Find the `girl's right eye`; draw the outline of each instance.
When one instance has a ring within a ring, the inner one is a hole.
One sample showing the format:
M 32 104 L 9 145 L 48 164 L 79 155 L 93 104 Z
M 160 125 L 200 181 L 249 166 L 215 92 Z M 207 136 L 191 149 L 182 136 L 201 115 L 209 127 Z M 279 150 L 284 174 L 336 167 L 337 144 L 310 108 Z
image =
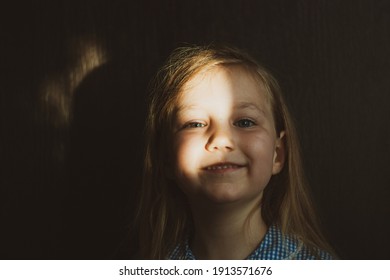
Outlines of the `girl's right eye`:
M 201 128 L 206 126 L 206 124 L 199 122 L 188 122 L 190 123 L 186 123 L 183 127 L 184 128 Z

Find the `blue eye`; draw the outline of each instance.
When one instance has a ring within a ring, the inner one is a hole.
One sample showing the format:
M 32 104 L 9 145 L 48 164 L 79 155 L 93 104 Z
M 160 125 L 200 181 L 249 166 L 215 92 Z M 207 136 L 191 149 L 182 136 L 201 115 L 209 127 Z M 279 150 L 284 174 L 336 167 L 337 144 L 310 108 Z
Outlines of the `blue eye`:
M 197 122 L 191 122 L 186 124 L 185 124 L 183 128 L 201 128 L 207 126 L 203 123 Z
M 234 123 L 237 127 L 244 128 L 248 128 L 253 126 L 254 124 L 255 126 L 255 122 L 249 119 L 241 119 Z

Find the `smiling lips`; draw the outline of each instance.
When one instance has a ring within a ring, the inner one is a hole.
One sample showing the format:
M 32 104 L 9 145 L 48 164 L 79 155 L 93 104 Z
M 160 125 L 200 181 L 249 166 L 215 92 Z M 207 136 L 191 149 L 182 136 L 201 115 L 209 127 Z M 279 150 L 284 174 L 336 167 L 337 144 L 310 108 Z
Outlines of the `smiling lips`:
M 204 170 L 213 173 L 222 173 L 233 172 L 245 166 L 233 163 L 225 162 L 227 163 L 219 163 L 205 167 Z

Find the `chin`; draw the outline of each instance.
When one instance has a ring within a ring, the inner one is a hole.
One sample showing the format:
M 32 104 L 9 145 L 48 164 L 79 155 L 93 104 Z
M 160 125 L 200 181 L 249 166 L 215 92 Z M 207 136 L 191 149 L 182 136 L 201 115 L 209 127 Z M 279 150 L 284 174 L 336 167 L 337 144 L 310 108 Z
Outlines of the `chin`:
M 236 188 L 232 189 L 231 187 L 218 186 L 218 188 L 209 189 L 204 192 L 203 196 L 211 202 L 218 204 L 231 203 L 233 203 L 245 198 L 245 194 L 241 191 L 236 189 Z
M 262 196 L 263 190 L 261 189 L 254 190 L 231 188 L 224 188 L 220 186 L 216 189 L 209 189 L 202 193 L 202 198 L 216 205 L 232 204 L 241 202 L 245 204 L 249 203 L 250 204 L 260 200 Z

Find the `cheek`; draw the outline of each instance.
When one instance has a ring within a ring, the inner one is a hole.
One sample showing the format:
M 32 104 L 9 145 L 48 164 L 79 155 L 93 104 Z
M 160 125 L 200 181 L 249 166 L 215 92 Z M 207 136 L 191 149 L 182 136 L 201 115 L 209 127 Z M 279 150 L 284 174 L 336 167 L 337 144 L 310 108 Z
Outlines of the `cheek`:
M 180 174 L 187 173 L 191 173 L 196 167 L 199 163 L 202 152 L 202 143 L 201 139 L 194 137 L 188 137 L 182 136 L 176 139 L 174 146 L 176 172 Z
M 260 167 L 267 170 L 272 168 L 274 153 L 274 142 L 272 138 L 265 134 L 259 134 L 257 135 L 249 135 L 242 139 L 243 146 L 247 155 L 250 159 L 253 164 L 259 168 Z

